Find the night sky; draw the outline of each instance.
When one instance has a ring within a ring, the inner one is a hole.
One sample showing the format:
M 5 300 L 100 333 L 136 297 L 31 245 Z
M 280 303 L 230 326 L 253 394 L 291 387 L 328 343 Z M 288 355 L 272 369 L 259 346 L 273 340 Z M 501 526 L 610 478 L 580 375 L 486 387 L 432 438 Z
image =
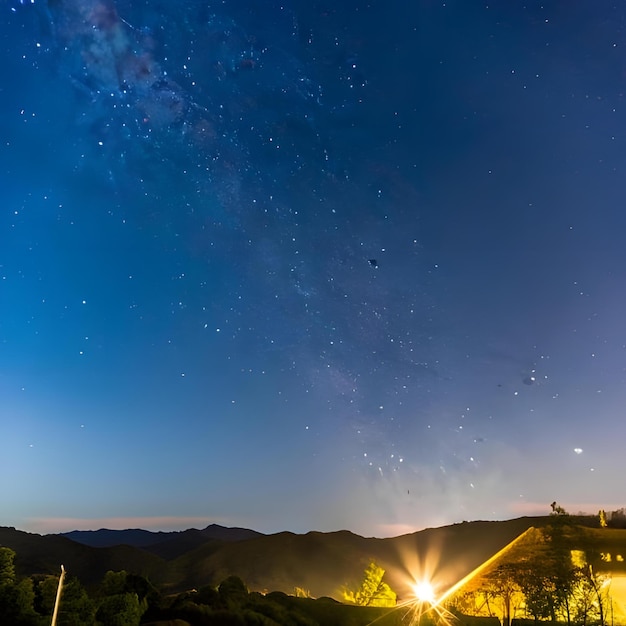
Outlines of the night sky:
M 572 512 L 624 507 L 626 427 L 626 4 L 604 0 L 530 2 L 454 0 L 280 1 L 7 0 L 1 8 L 0 157 L 0 523 L 39 533 L 105 527 L 171 530 L 217 523 L 268 532 L 346 529 L 380 537 L 466 520 L 548 514 L 553 500 Z

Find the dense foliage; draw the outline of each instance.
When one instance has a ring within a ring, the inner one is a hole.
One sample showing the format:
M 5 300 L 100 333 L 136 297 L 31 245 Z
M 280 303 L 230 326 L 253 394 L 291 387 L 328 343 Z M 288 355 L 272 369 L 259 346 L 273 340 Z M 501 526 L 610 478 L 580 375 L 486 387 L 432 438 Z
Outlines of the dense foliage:
M 144 577 L 122 571 L 108 571 L 97 587 L 88 593 L 77 578 L 68 575 L 64 583 L 57 623 L 58 626 L 138 626 L 142 624 L 173 624 L 196 626 L 337 626 L 365 626 L 375 620 L 382 626 L 398 626 L 403 623 L 403 614 L 380 607 L 349 606 L 328 598 L 314 600 L 301 591 L 295 597 L 279 592 L 264 594 L 249 591 L 243 581 L 235 576 L 227 577 L 217 588 L 209 586 L 175 595 L 163 595 Z M 54 607 L 59 577 L 48 575 L 36 575 L 20 579 L 16 577 L 14 564 L 15 552 L 7 547 L 0 547 L 0 623 L 15 626 L 49 626 Z M 369 567 L 363 584 L 368 582 L 368 574 L 378 573 Z
M 364 626 L 374 621 L 381 626 L 397 626 L 411 623 L 410 614 L 405 606 L 395 607 L 395 594 L 383 580 L 384 570 L 372 562 L 365 571 L 361 582 L 343 591 L 346 604 L 328 598 L 312 599 L 307 588 L 294 588 L 294 595 L 277 592 L 265 594 L 250 592 L 240 578 L 231 575 L 216 586 L 207 586 L 176 594 L 167 595 L 153 586 L 148 578 L 123 571 L 109 571 L 100 579 L 87 580 L 86 586 L 70 571 L 65 581 L 57 626 L 137 626 L 141 624 L 176 624 L 180 626 L 228 625 L 293 626 Z M 574 516 L 569 516 L 555 503 L 552 524 L 542 529 L 532 528 L 525 532 L 526 540 L 505 553 L 488 569 L 464 585 L 447 606 L 467 624 L 472 614 L 482 626 L 492 618 L 507 626 L 514 619 L 548 620 L 583 626 L 605 626 L 613 620 L 613 606 L 607 577 L 603 573 L 612 556 L 611 569 L 625 571 L 622 531 L 609 527 L 620 520 L 619 515 L 599 513 L 596 526 L 581 527 Z M 15 552 L 7 547 L 0 547 L 0 623 L 15 626 L 49 626 L 53 610 L 59 577 L 47 574 L 20 575 L 20 569 L 15 567 Z M 428 626 L 429 614 L 421 617 L 421 626 Z
M 542 530 L 530 528 L 527 541 L 510 549 L 496 563 L 459 592 L 451 601 L 454 607 L 466 614 L 497 616 L 505 626 L 510 625 L 514 618 L 525 618 L 585 626 L 597 625 L 604 626 L 611 621 L 608 614 L 612 604 L 610 593 L 610 577 L 602 572 L 602 564 L 611 560 L 611 555 L 602 552 L 598 545 L 596 531 L 578 526 L 562 508 L 553 503 L 554 517 L 553 523 Z M 599 514 L 600 528 L 607 528 L 605 515 Z
M 343 597 L 346 602 L 360 606 L 381 607 L 392 607 L 396 605 L 396 594 L 383 579 L 385 570 L 374 562 L 371 562 L 364 572 L 364 577 L 359 587 L 355 590 L 349 589 L 343 589 Z
M 144 577 L 122 572 L 107 572 L 98 588 L 90 595 L 77 578 L 69 575 L 64 582 L 57 621 L 58 626 L 136 626 L 140 623 L 142 616 L 152 604 L 160 602 L 161 595 Z M 46 626 L 51 623 L 60 577 L 49 575 L 38 575 L 17 579 L 14 566 L 15 552 L 7 547 L 0 547 L 0 623 L 15 626 Z

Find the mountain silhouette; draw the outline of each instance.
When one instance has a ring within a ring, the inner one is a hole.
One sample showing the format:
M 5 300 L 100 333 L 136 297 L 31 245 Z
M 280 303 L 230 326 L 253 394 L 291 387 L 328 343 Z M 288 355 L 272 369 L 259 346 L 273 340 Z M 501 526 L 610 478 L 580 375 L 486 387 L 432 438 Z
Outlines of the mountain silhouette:
M 124 570 L 147 577 L 154 584 L 172 592 L 218 584 L 231 575 L 239 576 L 251 590 L 293 592 L 296 587 L 308 590 L 313 597 L 329 596 L 340 599 L 342 588 L 360 583 L 367 564 L 374 561 L 386 570 L 386 580 L 401 598 L 408 597 L 415 577 L 425 573 L 434 578 L 441 590 L 445 590 L 531 527 L 541 528 L 549 524 L 551 517 L 522 517 L 506 521 L 476 521 L 429 529 L 392 538 L 366 538 L 347 531 L 296 534 L 288 532 L 266 535 L 252 530 L 211 525 L 202 530 L 192 529 L 180 532 L 151 532 L 139 529 L 121 530 L 75 531 L 61 535 L 41 535 L 23 532 L 12 528 L 0 527 L 0 544 L 17 552 L 16 567 L 20 575 L 58 573 L 61 564 L 86 585 L 98 583 L 108 570 Z M 577 524 L 594 525 L 593 518 L 579 518 Z

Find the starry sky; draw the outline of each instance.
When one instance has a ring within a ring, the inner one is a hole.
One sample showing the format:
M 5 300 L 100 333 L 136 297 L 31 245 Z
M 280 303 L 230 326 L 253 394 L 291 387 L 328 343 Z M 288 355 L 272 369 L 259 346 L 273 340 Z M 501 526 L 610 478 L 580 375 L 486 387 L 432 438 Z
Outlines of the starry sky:
M 547 514 L 554 499 L 571 512 L 623 507 L 626 429 L 626 6 L 605 0 L 528 2 L 456 0 L 306 0 L 136 1 L 126 0 L 7 0 L 1 8 L 0 157 L 0 523 L 40 533 L 104 527 L 173 530 L 216 523 L 270 532 L 347 529 L 379 538 L 464 520 Z

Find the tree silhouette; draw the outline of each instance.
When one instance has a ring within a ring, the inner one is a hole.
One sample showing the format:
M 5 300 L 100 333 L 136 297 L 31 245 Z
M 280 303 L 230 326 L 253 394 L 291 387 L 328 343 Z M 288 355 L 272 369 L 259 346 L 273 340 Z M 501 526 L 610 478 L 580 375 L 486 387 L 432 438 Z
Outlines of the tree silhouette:
M 343 598 L 347 602 L 363 606 L 391 607 L 396 605 L 396 594 L 383 579 L 385 570 L 372 561 L 366 569 L 364 573 L 364 578 L 360 586 L 357 590 L 343 590 Z
M 15 574 L 14 560 L 16 555 L 14 551 L 6 547 L 0 547 L 0 624 L 10 624 L 14 626 L 28 626 L 37 624 L 37 615 L 34 609 L 34 594 L 32 581 L 28 578 L 18 581 Z
M 133 593 L 122 593 L 108 596 L 103 600 L 96 614 L 99 623 L 103 626 L 138 626 L 143 612 L 137 594 Z
M 559 505 L 554 500 L 551 504 L 552 511 L 551 515 L 559 516 L 560 515 L 568 515 L 568 514 L 564 508 Z
M 7 547 L 0 547 L 0 586 L 7 584 L 11 584 L 15 582 L 15 570 L 14 561 L 16 554 L 13 550 Z

